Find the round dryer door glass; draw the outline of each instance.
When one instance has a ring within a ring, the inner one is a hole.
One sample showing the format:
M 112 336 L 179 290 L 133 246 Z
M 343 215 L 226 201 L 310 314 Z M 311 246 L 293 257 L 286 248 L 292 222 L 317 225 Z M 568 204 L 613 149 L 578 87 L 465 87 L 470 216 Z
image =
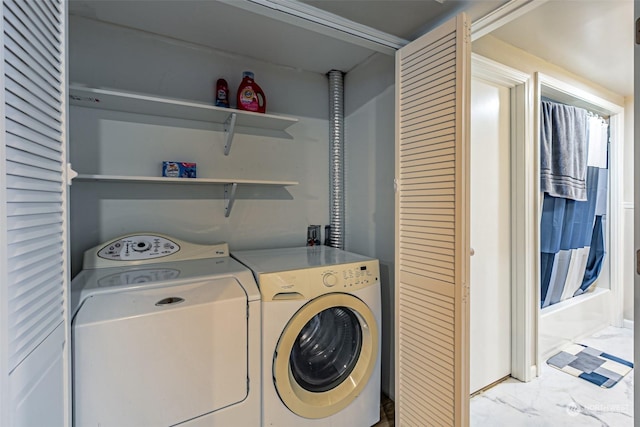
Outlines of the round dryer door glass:
M 362 345 L 362 330 L 357 316 L 347 307 L 331 307 L 315 315 L 302 329 L 292 347 L 290 358 L 290 366 L 292 374 L 299 385 L 310 392 L 323 392 L 332 389 L 348 378 L 358 360 Z

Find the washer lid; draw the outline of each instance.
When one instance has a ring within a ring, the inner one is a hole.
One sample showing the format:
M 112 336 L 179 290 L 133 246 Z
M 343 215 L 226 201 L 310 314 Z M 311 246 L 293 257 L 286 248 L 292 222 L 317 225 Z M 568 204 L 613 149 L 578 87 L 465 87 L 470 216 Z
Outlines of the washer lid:
M 87 298 L 73 320 L 74 324 L 78 327 L 88 323 L 106 322 L 135 317 L 152 317 L 162 315 L 170 309 L 182 309 L 187 310 L 195 306 L 206 305 L 215 306 L 218 310 L 228 302 L 241 300 L 240 311 L 245 312 L 248 299 L 243 287 L 234 277 L 222 277 L 195 281 L 185 284 L 172 286 L 131 288 L 118 292 L 92 294 Z M 176 327 L 193 327 L 193 325 L 176 325 Z M 207 327 L 207 325 L 196 325 L 200 327 Z
M 134 289 L 121 292 L 93 295 L 86 300 L 73 321 L 74 357 L 74 391 L 77 401 L 75 416 L 77 425 L 146 426 L 174 425 L 243 401 L 248 393 L 248 311 L 247 298 L 243 288 L 235 278 L 226 277 L 170 287 Z
M 260 293 L 251 272 L 244 266 L 230 257 L 202 259 L 184 261 L 160 263 L 148 265 L 129 265 L 117 267 L 83 270 L 71 281 L 71 310 L 74 315 L 85 299 L 93 295 L 119 292 L 136 289 L 166 287 L 197 281 L 227 277 L 236 278 L 243 288 L 249 301 L 260 300 Z

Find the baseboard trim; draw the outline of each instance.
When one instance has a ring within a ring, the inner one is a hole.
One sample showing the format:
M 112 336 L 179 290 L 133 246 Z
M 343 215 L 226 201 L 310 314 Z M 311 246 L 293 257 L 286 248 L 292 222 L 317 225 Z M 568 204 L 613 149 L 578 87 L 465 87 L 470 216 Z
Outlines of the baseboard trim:
M 634 321 L 625 319 L 623 319 L 623 327 L 629 329 L 633 330 L 634 328 Z

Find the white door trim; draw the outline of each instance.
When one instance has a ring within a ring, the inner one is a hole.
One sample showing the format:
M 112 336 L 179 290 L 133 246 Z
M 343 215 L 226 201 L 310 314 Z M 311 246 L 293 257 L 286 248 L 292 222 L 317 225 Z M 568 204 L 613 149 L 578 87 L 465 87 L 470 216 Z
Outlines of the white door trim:
M 289 0 L 248 0 L 244 1 L 232 0 L 217 0 L 230 6 L 236 7 L 273 19 L 297 26 L 316 33 L 324 35 L 388 55 L 395 55 L 396 51 L 410 42 L 406 40 L 365 25 L 360 24 L 340 16 L 309 5 Z
M 472 54 L 472 76 L 476 78 L 506 87 L 511 90 L 511 178 L 512 182 L 511 197 L 512 270 L 511 336 L 511 376 L 522 381 L 529 381 L 536 375 L 531 371 L 536 362 L 537 343 L 536 332 L 536 319 L 534 294 L 530 290 L 536 288 L 536 255 L 530 251 L 536 237 L 534 231 L 537 214 L 536 202 L 532 198 L 534 170 L 531 160 L 533 152 L 532 87 L 530 75 L 514 69 L 476 54 Z
M 634 271 L 632 277 L 634 289 L 634 325 L 636 316 L 640 319 L 638 308 L 640 308 L 640 277 L 640 270 L 638 266 L 637 252 L 640 248 L 640 183 L 640 150 L 640 131 L 634 130 L 633 141 L 634 149 L 633 159 L 634 199 L 633 203 L 634 209 L 633 221 L 634 227 L 633 246 L 634 250 L 633 259 Z M 640 72 L 635 71 L 634 74 L 634 108 L 633 115 L 634 125 L 640 122 Z M 634 363 L 636 367 L 640 361 L 640 328 L 634 328 Z M 640 381 L 634 381 L 634 414 L 640 414 Z M 634 66 L 635 70 L 640 70 L 640 44 L 636 43 L 634 46 Z M 640 20 L 640 0 L 634 0 L 634 21 Z
M 624 107 L 610 117 L 611 142 L 610 151 L 611 166 L 609 172 L 610 179 L 609 192 L 609 212 L 610 218 L 609 225 L 611 233 L 610 238 L 610 276 L 611 290 L 613 294 L 611 325 L 618 327 L 623 327 L 624 311 L 624 288 L 623 284 L 624 258 L 624 244 L 623 233 L 624 213 L 623 176 L 624 150 Z
M 493 83 L 502 85 L 511 88 L 521 84 L 527 83 L 530 79 L 530 75 L 524 72 L 512 68 L 472 52 L 472 76 Z

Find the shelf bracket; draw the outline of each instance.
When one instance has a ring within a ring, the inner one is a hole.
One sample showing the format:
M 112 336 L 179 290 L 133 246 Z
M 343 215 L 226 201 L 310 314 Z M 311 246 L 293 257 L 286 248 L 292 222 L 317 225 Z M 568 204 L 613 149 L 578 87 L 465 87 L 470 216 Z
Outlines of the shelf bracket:
M 236 192 L 238 183 L 230 183 L 228 184 L 224 184 L 225 211 L 225 217 L 229 217 L 235 200 Z
M 235 127 L 237 118 L 237 113 L 232 113 L 227 119 L 224 124 L 224 130 L 226 134 L 224 153 L 225 155 L 229 155 L 235 131 Z

